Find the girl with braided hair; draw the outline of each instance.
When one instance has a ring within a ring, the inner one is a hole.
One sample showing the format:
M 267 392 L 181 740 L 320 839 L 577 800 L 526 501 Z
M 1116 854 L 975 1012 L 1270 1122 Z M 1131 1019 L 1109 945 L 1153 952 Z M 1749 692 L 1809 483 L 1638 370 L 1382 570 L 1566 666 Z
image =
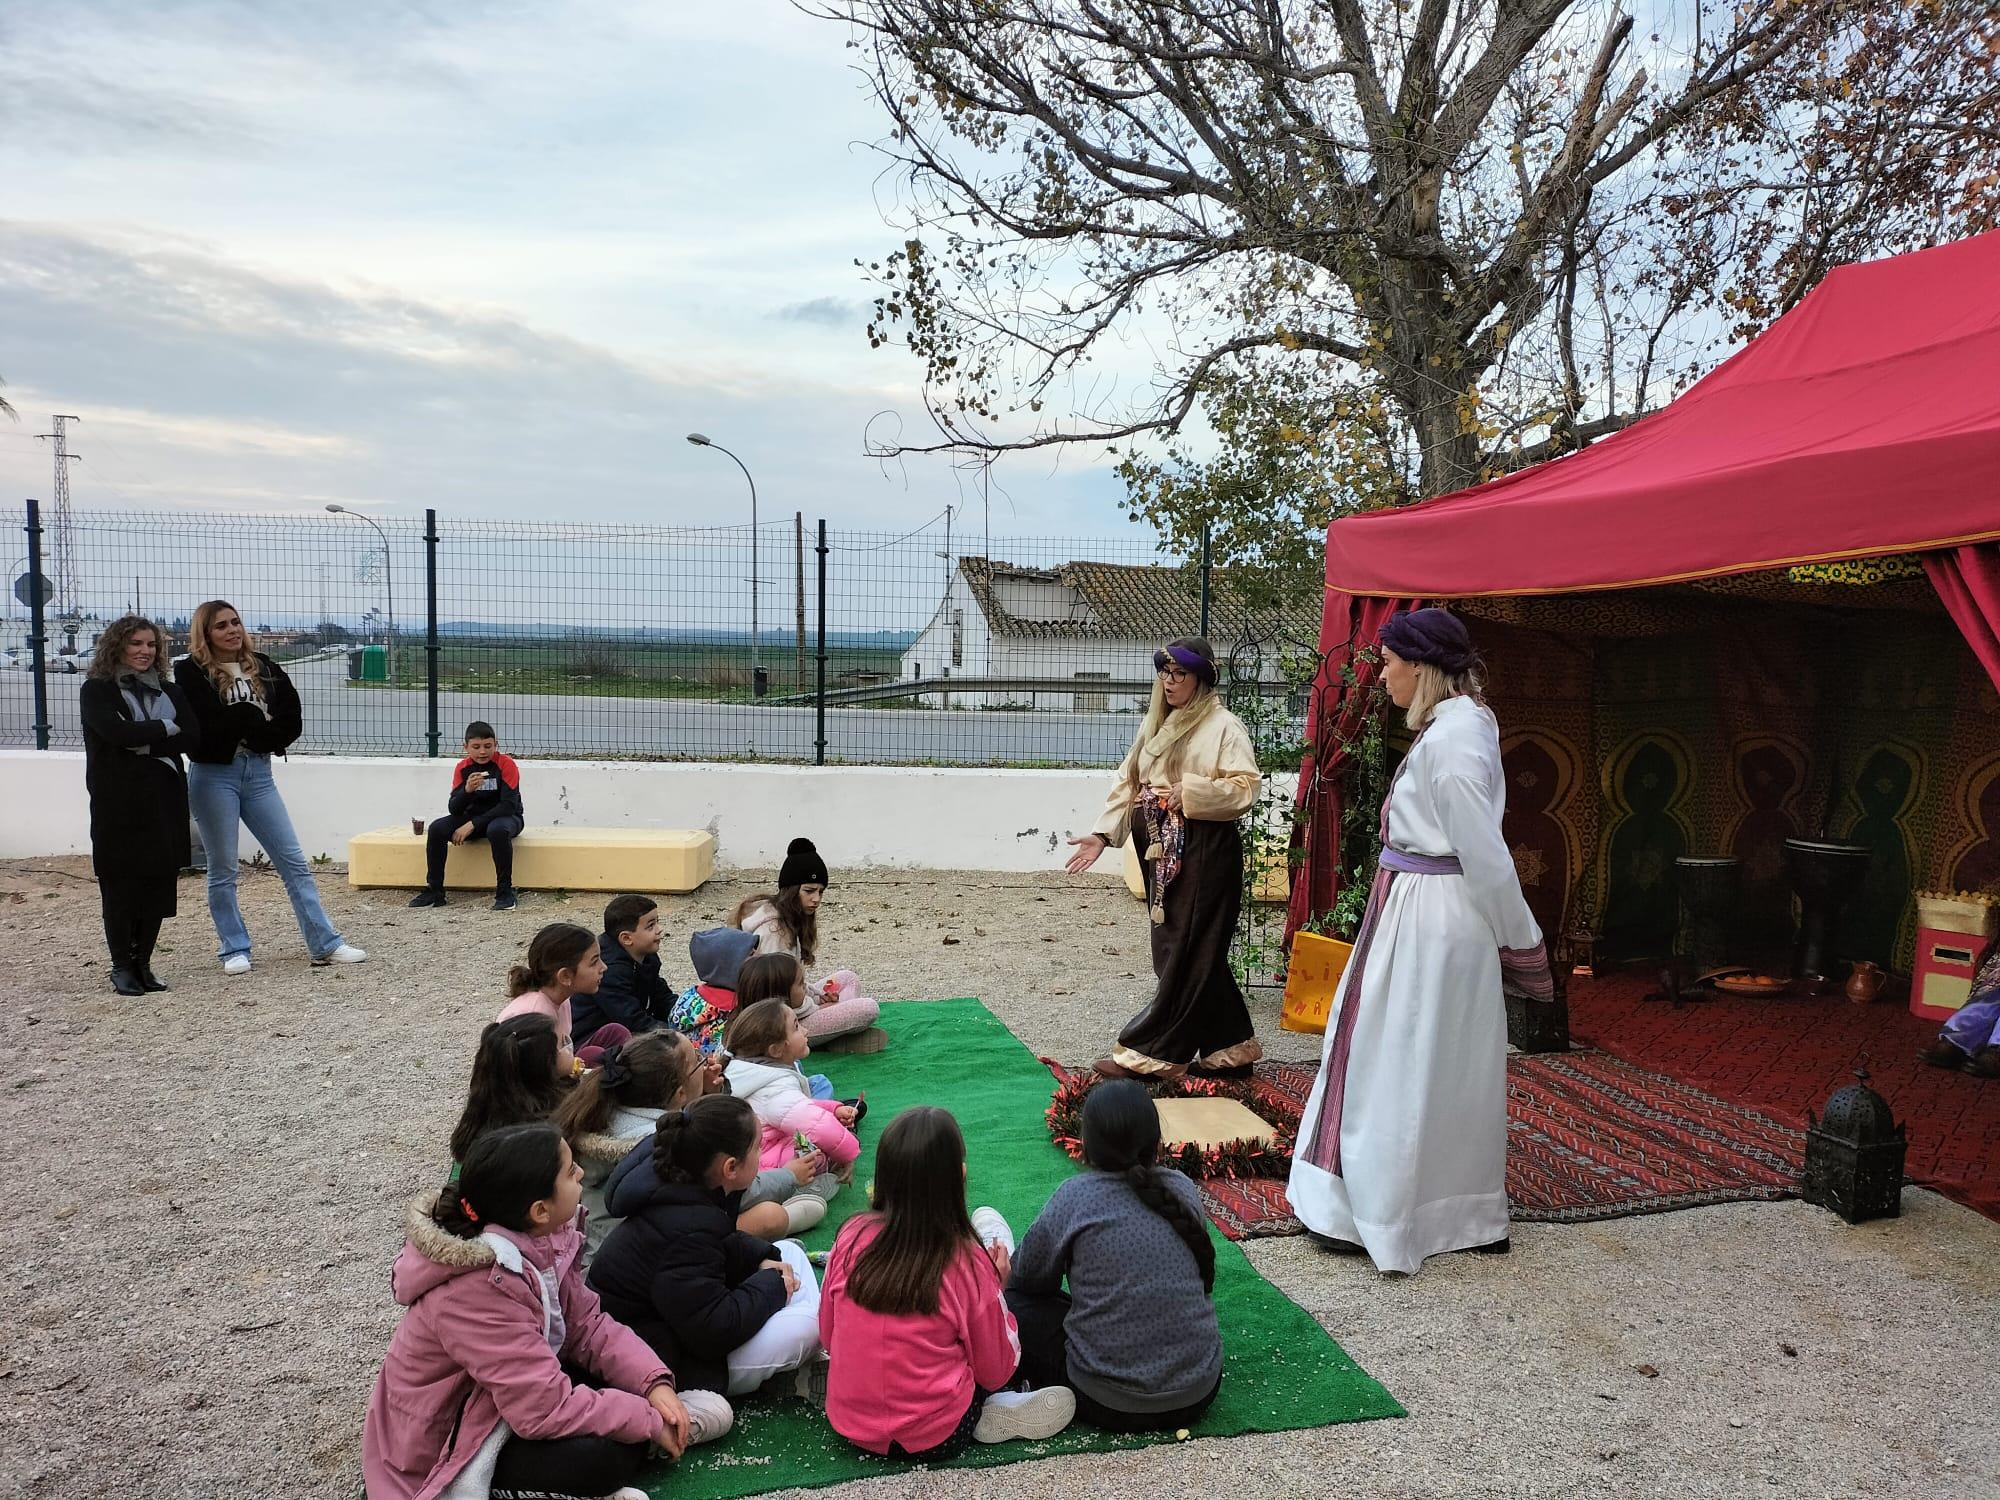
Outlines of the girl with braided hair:
M 1215 1399 L 1222 1375 L 1222 1344 L 1212 1300 L 1216 1256 L 1195 1184 L 1182 1173 L 1154 1165 L 1161 1140 L 1157 1111 L 1147 1091 L 1135 1081 L 1108 1081 L 1090 1091 L 1081 1116 L 1085 1171 L 1057 1188 L 1026 1235 L 1013 1262 L 1006 1298 L 1018 1324 L 1023 1353 L 1020 1373 L 1033 1385 L 1067 1384 L 1075 1391 L 1078 1418 L 1109 1431 L 1176 1429 L 1193 1424 Z

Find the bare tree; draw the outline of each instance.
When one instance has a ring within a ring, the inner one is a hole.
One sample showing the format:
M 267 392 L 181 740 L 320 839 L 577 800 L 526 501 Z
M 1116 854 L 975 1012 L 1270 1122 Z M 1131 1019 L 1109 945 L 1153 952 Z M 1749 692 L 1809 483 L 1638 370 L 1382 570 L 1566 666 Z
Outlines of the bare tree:
M 1752 5 L 1660 0 L 1646 29 L 1605 0 L 804 0 L 810 12 L 845 23 L 886 116 L 907 241 L 869 268 L 881 285 L 870 340 L 904 344 L 920 358 L 937 438 L 901 450 L 1110 445 L 1121 455 L 1134 509 L 1184 534 L 1207 519 L 1225 527 L 1224 555 L 1306 551 L 1331 513 L 1444 492 L 1615 431 L 1670 396 L 1722 348 L 1793 306 L 1833 264 L 1958 237 L 1995 222 L 2000 105 L 1987 0 L 1788 0 Z M 1160 352 L 1150 379 L 1122 389 L 1096 372 L 1138 339 Z

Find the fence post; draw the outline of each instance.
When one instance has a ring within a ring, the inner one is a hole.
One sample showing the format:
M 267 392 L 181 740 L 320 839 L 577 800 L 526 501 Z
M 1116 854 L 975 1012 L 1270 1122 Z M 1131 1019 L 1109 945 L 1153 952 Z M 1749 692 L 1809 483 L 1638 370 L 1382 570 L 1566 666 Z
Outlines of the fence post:
M 437 558 L 439 537 L 437 533 L 435 508 L 426 508 L 425 515 L 426 597 L 427 605 L 426 674 L 428 757 L 437 758 L 440 753 L 439 660 Z
M 26 530 L 28 538 L 28 557 L 31 667 L 33 680 L 34 727 L 36 748 L 40 751 L 49 750 L 50 736 L 46 650 L 46 598 L 42 585 L 42 530 L 37 499 L 26 499 Z
M 1210 634 L 1212 549 L 1211 544 L 1211 525 L 1205 521 L 1202 530 L 1199 578 L 1199 633 L 1205 640 Z
M 826 762 L 826 672 L 827 566 L 828 548 L 824 518 L 817 522 L 817 662 L 815 764 L 823 767 Z

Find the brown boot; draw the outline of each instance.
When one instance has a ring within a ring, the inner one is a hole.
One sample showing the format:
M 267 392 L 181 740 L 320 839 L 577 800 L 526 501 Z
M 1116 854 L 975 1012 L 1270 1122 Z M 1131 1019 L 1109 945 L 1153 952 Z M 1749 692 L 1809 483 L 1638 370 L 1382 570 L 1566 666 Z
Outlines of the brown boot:
M 1963 1071 L 1973 1076 L 1986 1079 L 2000 1078 L 2000 1046 L 1988 1046 L 1981 1049 L 1968 1061 L 1963 1065 Z
M 1918 1056 L 1921 1061 L 1932 1066 L 1955 1069 L 1969 1065 L 1969 1060 L 1966 1053 L 1940 1035 L 1937 1039 L 1919 1051 Z

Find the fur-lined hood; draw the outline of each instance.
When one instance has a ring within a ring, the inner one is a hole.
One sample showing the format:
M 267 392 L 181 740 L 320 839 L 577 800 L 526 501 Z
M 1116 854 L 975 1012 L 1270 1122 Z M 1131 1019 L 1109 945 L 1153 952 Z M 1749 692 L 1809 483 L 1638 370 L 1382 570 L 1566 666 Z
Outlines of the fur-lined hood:
M 420 1196 L 409 1201 L 405 1211 L 406 1242 L 392 1269 L 392 1290 L 398 1304 L 409 1306 L 436 1288 L 463 1275 L 478 1272 L 498 1273 L 503 1253 L 485 1238 L 463 1239 L 445 1230 L 430 1216 L 431 1198 Z M 485 1232 L 513 1247 L 508 1269 L 518 1273 L 530 1266 L 562 1272 L 570 1261 L 581 1254 L 584 1242 L 578 1221 L 551 1235 L 539 1238 L 495 1226 Z

